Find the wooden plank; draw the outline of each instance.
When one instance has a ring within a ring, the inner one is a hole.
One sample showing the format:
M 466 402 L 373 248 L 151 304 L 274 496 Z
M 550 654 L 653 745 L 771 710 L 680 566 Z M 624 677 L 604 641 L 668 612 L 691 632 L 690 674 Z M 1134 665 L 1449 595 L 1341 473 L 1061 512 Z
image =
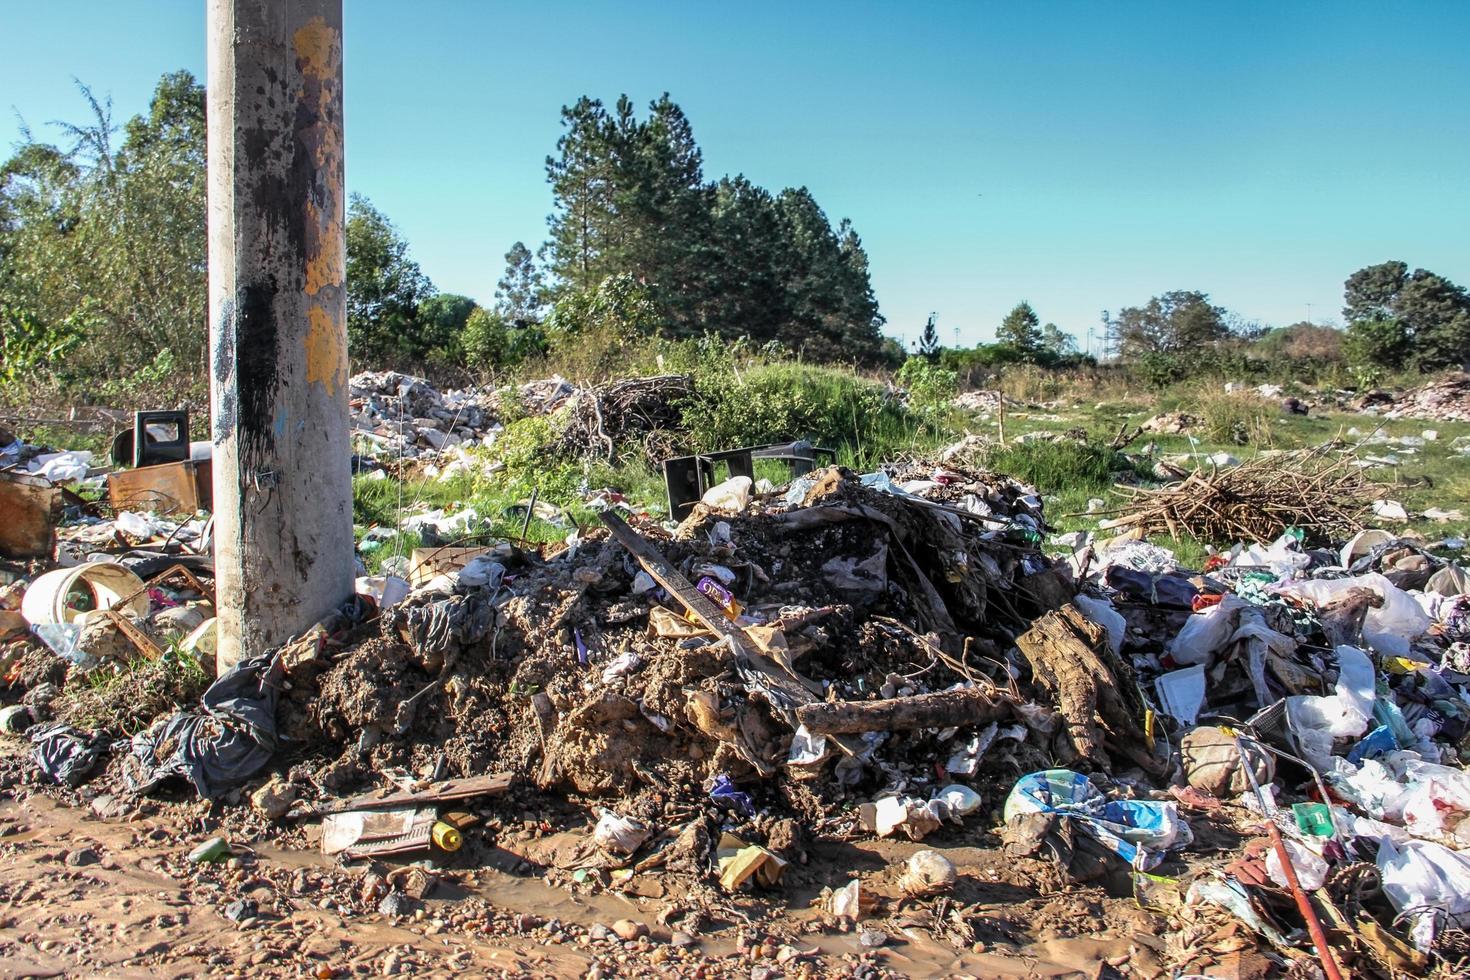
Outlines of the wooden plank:
M 55 543 L 55 528 L 60 519 L 62 497 L 57 489 L 16 479 L 0 478 L 0 556 L 16 560 L 51 558 Z
M 390 808 L 425 803 L 438 803 L 484 796 L 502 795 L 512 786 L 513 776 L 509 772 L 488 775 L 446 780 L 434 783 L 422 789 L 385 794 L 369 794 L 324 807 L 317 812 L 327 814 L 361 810 Z

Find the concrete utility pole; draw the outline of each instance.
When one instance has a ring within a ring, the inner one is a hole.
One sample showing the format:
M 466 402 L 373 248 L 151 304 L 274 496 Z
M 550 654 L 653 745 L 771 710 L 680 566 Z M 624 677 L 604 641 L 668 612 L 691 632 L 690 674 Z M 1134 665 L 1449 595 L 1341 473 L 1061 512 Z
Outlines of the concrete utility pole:
M 218 672 L 277 645 L 321 618 L 352 594 L 354 580 L 345 315 L 345 224 L 341 0 L 208 0 L 208 122 L 209 280 L 216 584 L 219 622 Z

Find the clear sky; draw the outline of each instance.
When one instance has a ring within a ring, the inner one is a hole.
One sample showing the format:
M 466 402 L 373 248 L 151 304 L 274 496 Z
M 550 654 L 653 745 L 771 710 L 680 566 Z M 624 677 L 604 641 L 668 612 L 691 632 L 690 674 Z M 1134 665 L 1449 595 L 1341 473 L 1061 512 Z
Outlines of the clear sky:
M 869 250 L 875 288 L 890 333 L 911 340 L 935 310 L 945 343 L 986 341 L 1005 312 L 1022 298 L 1084 343 L 1101 310 L 1139 304 L 1165 289 L 1200 289 L 1243 317 L 1276 323 L 1340 317 L 1342 279 L 1361 266 L 1395 257 L 1470 284 L 1470 3 L 1114 3 L 610 2 L 468 3 L 346 0 L 347 183 L 390 214 L 439 288 L 489 300 L 512 242 L 540 243 L 550 205 L 543 164 L 559 133 L 558 108 L 587 93 L 611 102 L 624 91 L 642 105 L 667 90 L 691 118 L 709 177 L 738 172 L 771 189 L 806 184 L 835 221 L 850 216 Z M 0 105 L 16 109 L 40 134 L 47 120 L 85 116 L 72 76 L 112 96 L 119 121 L 143 108 L 159 74 L 182 66 L 203 77 L 205 0 L 0 0 Z M 14 112 L 0 116 L 0 143 L 17 138 Z

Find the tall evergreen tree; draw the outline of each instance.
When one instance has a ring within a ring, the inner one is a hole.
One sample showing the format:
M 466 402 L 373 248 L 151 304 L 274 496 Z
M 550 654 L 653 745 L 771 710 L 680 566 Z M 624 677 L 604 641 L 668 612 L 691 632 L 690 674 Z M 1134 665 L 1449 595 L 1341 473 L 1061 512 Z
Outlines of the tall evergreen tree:
M 937 314 L 931 312 L 922 331 L 916 346 L 916 353 L 920 356 L 933 360 L 937 359 L 941 346 L 937 328 Z
M 540 323 L 546 302 L 546 288 L 542 271 L 536 265 L 535 257 L 523 243 L 518 240 L 506 254 L 506 270 L 497 284 L 495 309 L 507 324 L 515 328 L 523 329 Z
M 552 269 L 561 290 L 582 290 L 594 288 L 609 271 L 616 215 L 616 178 L 612 149 L 617 138 L 613 122 L 602 102 L 585 97 L 561 111 L 565 130 L 557 144 L 557 155 L 546 158 L 546 169 L 553 193 L 554 211 L 549 218 L 550 236 L 548 247 Z
M 708 286 L 706 326 L 725 337 L 747 336 L 762 342 L 777 339 L 788 321 L 787 292 L 777 264 L 783 248 L 783 232 L 772 195 L 740 175 L 723 178 L 713 188 L 710 254 L 712 272 Z
M 680 337 L 713 330 L 723 335 L 780 339 L 816 358 L 872 361 L 882 356 L 881 317 L 872 289 L 866 252 L 850 221 L 835 228 L 807 189 L 786 190 L 775 199 L 740 176 L 706 184 L 692 127 L 681 109 L 666 94 L 651 103 L 643 121 L 625 95 L 609 110 L 600 102 L 586 97 L 563 109 L 564 132 L 546 166 L 554 197 L 549 251 L 553 300 L 594 292 L 611 276 L 629 276 L 642 286 L 657 312 L 660 328 Z
M 1027 357 L 1033 357 L 1042 347 L 1042 337 L 1039 318 L 1028 302 L 1023 301 L 1015 306 L 1006 316 L 996 332 L 997 341 L 1013 347 Z

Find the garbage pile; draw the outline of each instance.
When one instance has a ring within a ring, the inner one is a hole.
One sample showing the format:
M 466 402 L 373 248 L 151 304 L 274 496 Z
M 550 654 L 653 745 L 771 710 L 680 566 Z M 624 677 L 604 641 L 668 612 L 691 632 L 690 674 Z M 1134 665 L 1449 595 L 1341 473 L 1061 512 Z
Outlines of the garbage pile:
M 1457 374 L 1431 382 L 1410 390 L 1393 400 L 1381 413 L 1390 418 L 1409 418 L 1443 422 L 1470 422 L 1470 374 Z
M 1313 545 L 1357 526 L 1319 521 L 1312 539 L 1298 525 L 1267 541 L 1262 529 L 1300 519 L 1246 503 L 1208 533 L 1247 537 L 1199 570 L 1181 568 L 1168 551 L 1135 539 L 1095 548 L 1074 534 L 1072 555 L 1048 558 L 1042 498 L 1017 480 L 948 463 L 917 462 L 864 475 L 829 466 L 774 488 L 739 475 L 709 488 L 684 522 L 667 526 L 613 509 L 554 546 L 455 546 L 451 560 L 367 581 L 339 611 L 277 650 L 241 664 L 189 699 L 83 696 L 87 673 L 213 649 L 209 586 L 185 558 L 208 537 L 200 524 L 140 516 L 66 529 L 73 561 L 110 551 L 105 560 L 35 575 L 0 594 L 0 626 L 45 642 L 11 642 L 5 674 L 22 701 L 0 727 L 29 737 L 31 766 L 51 783 L 128 798 L 185 794 L 219 801 L 259 827 L 322 820 L 321 849 L 336 858 L 489 852 L 497 843 L 462 801 L 510 794 L 561 814 L 577 843 L 535 858 L 546 881 L 579 890 L 630 890 L 677 878 L 688 896 L 725 903 L 780 895 L 791 868 L 818 844 L 879 839 L 990 846 L 1063 882 L 1136 897 L 1179 925 L 1172 962 L 1202 973 L 1223 922 L 1236 922 L 1281 966 L 1315 961 L 1383 977 L 1457 961 L 1470 894 L 1470 778 L 1460 764 L 1470 725 L 1470 599 L 1466 571 L 1410 537 L 1371 528 L 1330 549 Z M 857 870 L 818 900 L 833 921 L 900 919 L 920 903 L 948 921 L 971 877 L 938 850 L 923 850 L 884 873 Z M 431 420 L 452 401 L 401 379 L 367 397 Z M 961 923 L 943 933 L 965 946 L 977 935 Z M 671 915 L 696 916 L 693 898 Z
M 1470 777 L 1459 764 L 1470 724 L 1470 600 L 1465 569 L 1430 553 L 1418 542 L 1376 529 L 1360 532 L 1338 550 L 1309 550 L 1296 530 L 1266 545 L 1247 543 L 1211 560 L 1203 574 L 1178 568 L 1164 550 L 1138 542 L 1076 559 L 1090 566 L 1089 588 L 1075 602 L 1101 628 L 1115 653 L 1134 668 L 1149 711 L 1165 718 L 1179 769 L 1173 791 L 1196 807 L 1216 808 L 1226 799 L 1244 803 L 1243 830 L 1275 823 L 1311 909 L 1338 932 L 1336 953 L 1380 973 L 1426 969 L 1429 953 L 1460 941 L 1470 881 Z M 1292 884 L 1281 859 L 1247 847 L 1245 857 L 1195 876 L 1186 892 L 1189 903 L 1225 906 L 1290 959 L 1301 952 L 1288 935 L 1310 922 L 1292 914 Z
M 320 769 L 316 780 L 340 793 L 393 768 L 427 776 L 510 771 L 544 789 L 615 799 L 623 816 L 648 820 L 653 802 L 682 786 L 686 803 L 701 800 L 719 780 L 740 788 L 741 809 L 774 808 L 826 822 L 826 806 L 838 800 L 869 800 L 886 792 L 927 798 L 942 788 L 932 760 L 954 758 L 971 775 L 969 719 L 977 710 L 1025 730 L 1025 718 L 994 680 L 1009 630 L 1023 629 L 1045 596 L 1067 586 L 1037 549 L 1044 526 L 1039 499 L 1011 481 L 933 468 L 863 480 L 835 469 L 808 476 L 780 495 L 754 496 L 748 478 L 710 489 L 706 501 L 672 534 L 653 524 L 578 533 L 568 548 L 548 558 L 508 549 L 418 590 L 381 615 L 379 635 L 330 661 L 309 655 L 287 669 L 292 689 L 281 706 L 284 732 L 303 743 L 346 747 Z M 811 710 L 833 702 L 908 707 L 925 695 L 959 692 L 952 720 L 851 737 L 841 723 Z
M 413 459 L 424 453 L 435 453 L 446 448 L 483 442 L 494 426 L 497 400 L 493 394 L 473 390 L 440 392 L 424 380 L 391 371 L 361 373 L 350 378 L 350 405 L 353 442 L 367 456 Z
M 1012 400 L 1006 397 L 1001 391 L 977 389 L 958 394 L 950 403 L 955 409 L 972 412 L 982 415 L 990 415 L 1005 408 L 1009 404 L 1015 404 Z

